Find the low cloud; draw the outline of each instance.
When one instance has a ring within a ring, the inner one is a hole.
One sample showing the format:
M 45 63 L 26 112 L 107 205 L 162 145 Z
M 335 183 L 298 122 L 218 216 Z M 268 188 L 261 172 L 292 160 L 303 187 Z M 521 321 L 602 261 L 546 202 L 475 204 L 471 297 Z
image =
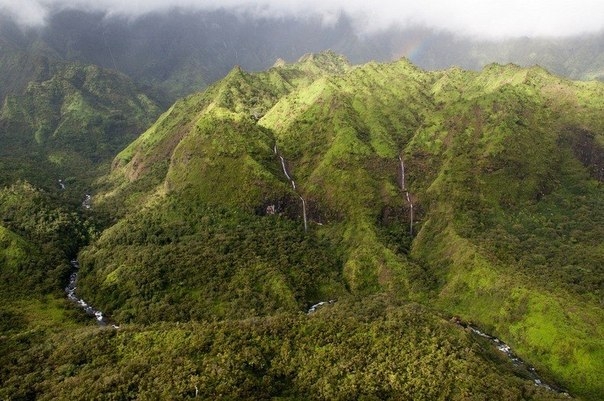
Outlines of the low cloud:
M 97 0 L 93 2 L 83 0 L 0 0 L 0 10 L 22 24 L 31 25 L 43 24 L 49 13 L 67 8 L 106 12 L 110 15 L 122 15 L 134 17 L 151 12 L 161 12 L 174 8 L 207 10 L 230 9 L 249 15 L 275 18 L 321 16 L 325 24 L 334 23 L 344 11 L 352 18 L 360 32 L 376 31 L 396 25 L 404 26 L 419 25 L 470 35 L 478 35 L 486 37 L 549 36 L 564 36 L 604 30 L 604 3 L 600 0 L 508 0 L 485 1 L 481 0 L 464 0 L 460 1 L 440 0 L 409 1 L 383 0 L 371 1 L 357 0 L 222 0 L 219 4 L 214 0 Z

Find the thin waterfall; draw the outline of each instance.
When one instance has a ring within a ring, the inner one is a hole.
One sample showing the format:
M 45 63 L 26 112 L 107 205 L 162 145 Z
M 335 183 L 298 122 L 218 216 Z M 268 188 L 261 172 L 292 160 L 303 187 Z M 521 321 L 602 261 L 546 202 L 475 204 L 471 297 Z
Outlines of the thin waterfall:
M 409 206 L 409 212 L 410 224 L 409 228 L 410 232 L 410 235 L 413 235 L 414 206 L 412 202 L 410 194 L 406 187 L 405 174 L 405 167 L 403 158 L 399 154 L 398 158 L 400 163 L 401 177 L 400 186 L 401 184 L 401 190 L 404 192 L 406 200 Z
M 285 164 L 285 162 L 283 156 L 279 155 L 279 156 L 281 163 L 283 171 L 286 177 L 289 181 L 293 181 L 292 180 L 290 176 L 287 171 Z
M 306 232 L 307 230 L 307 222 L 306 207 L 305 200 L 300 196 L 298 197 L 301 199 L 303 208 L 303 214 L 304 228 Z
M 412 237 L 413 233 L 413 205 L 414 204 L 410 203 L 410 234 Z
M 280 160 L 281 166 L 284 174 L 292 186 L 292 188 L 296 193 L 299 197 L 302 203 L 302 207 L 304 226 L 304 230 L 307 231 L 308 225 L 307 220 L 306 205 L 305 201 L 302 197 L 298 192 L 295 182 L 290 175 L 287 170 L 287 169 L 284 157 L 279 153 L 276 143 L 275 142 L 273 149 L 274 154 L 278 156 Z
M 401 189 L 404 191 L 406 191 L 405 180 L 405 171 L 404 162 L 400 155 L 399 155 L 398 159 L 399 158 L 401 170 Z

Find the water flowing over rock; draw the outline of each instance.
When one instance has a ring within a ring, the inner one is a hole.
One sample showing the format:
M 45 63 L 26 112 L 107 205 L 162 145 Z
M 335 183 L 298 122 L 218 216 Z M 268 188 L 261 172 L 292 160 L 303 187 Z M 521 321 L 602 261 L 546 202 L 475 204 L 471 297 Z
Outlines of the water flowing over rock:
M 306 203 L 302 196 L 297 191 L 295 182 L 290 175 L 287 169 L 285 160 L 283 156 L 279 152 L 276 144 L 274 144 L 273 151 L 275 155 L 279 157 L 283 172 L 285 176 L 288 180 L 292 186 L 292 188 L 296 193 L 300 199 L 302 203 L 303 220 L 304 224 L 304 230 L 307 231 L 308 227 L 306 208 Z
M 100 326 L 106 326 L 110 324 L 104 315 L 102 311 L 96 309 L 81 298 L 76 295 L 77 283 L 78 272 L 79 268 L 79 262 L 75 259 L 70 262 L 74 270 L 70 276 L 69 282 L 65 290 L 67 294 L 68 299 L 74 302 L 80 307 L 89 315 L 94 316 L 94 317 Z M 120 327 L 111 323 L 111 327 L 116 329 Z
M 413 212 L 414 206 L 411 199 L 410 194 L 406 187 L 405 174 L 405 167 L 403 158 L 399 155 L 398 159 L 400 163 L 401 177 L 401 190 L 404 192 L 406 200 L 409 206 L 410 229 L 410 235 L 413 235 L 413 219 L 414 217 Z
M 313 305 L 308 309 L 307 314 L 311 314 L 315 312 L 320 308 L 326 305 L 332 304 L 336 302 L 336 300 L 330 300 L 328 301 L 324 301 L 317 303 Z
M 457 318 L 453 318 L 452 321 L 461 327 L 481 337 L 486 339 L 498 350 L 507 356 L 508 359 L 516 366 L 520 368 L 527 373 L 528 377 L 530 377 L 537 386 L 542 387 L 550 391 L 560 394 L 570 396 L 567 391 L 554 385 L 546 383 L 539 375 L 534 368 L 525 362 L 516 355 L 510 346 L 498 338 L 485 333 L 470 323 L 464 322 Z
M 306 207 L 306 203 L 304 199 L 300 196 L 298 197 L 302 200 L 303 214 L 304 228 L 306 232 L 307 230 L 307 220 Z M 293 181 L 292 182 L 293 184 Z
M 86 194 L 84 199 L 82 203 L 82 207 L 86 209 L 90 209 L 91 207 L 91 195 L 87 194 Z

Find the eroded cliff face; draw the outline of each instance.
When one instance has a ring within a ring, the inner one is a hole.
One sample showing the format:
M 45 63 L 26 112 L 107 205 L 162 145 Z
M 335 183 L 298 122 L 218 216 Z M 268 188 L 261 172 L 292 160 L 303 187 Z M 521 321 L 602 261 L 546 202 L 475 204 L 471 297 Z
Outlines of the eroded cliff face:
M 601 141 L 601 136 L 588 130 L 576 127 L 568 127 L 563 134 L 561 141 L 566 144 L 570 145 L 574 155 L 586 168 L 591 176 L 600 182 L 604 181 L 604 146 Z

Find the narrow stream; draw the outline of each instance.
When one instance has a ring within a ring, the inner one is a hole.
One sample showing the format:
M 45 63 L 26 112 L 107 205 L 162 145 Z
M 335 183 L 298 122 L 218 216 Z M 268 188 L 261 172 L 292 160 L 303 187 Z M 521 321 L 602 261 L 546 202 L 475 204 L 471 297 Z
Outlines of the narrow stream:
M 313 305 L 308 309 L 307 314 L 311 314 L 315 312 L 320 308 L 326 305 L 332 304 L 336 302 L 336 300 L 330 300 L 328 301 L 324 301 L 317 303 Z
M 507 357 L 514 365 L 527 373 L 528 377 L 538 386 L 559 394 L 570 396 L 567 391 L 555 385 L 546 383 L 539 375 L 534 368 L 518 357 L 513 351 L 510 346 L 498 338 L 485 333 L 476 327 L 468 323 L 462 321 L 454 317 L 453 321 L 459 326 L 470 331 L 479 336 L 488 340 L 494 347 L 507 356 Z
M 116 329 L 120 327 L 118 325 L 112 324 L 107 320 L 102 311 L 96 309 L 90 305 L 85 301 L 81 298 L 76 295 L 78 272 L 79 268 L 79 262 L 75 259 L 70 262 L 74 270 L 70 276 L 69 282 L 65 290 L 67 294 L 68 299 L 77 304 L 81 308 L 89 315 L 94 316 L 97 322 L 101 326 L 105 326 L 109 325 Z

